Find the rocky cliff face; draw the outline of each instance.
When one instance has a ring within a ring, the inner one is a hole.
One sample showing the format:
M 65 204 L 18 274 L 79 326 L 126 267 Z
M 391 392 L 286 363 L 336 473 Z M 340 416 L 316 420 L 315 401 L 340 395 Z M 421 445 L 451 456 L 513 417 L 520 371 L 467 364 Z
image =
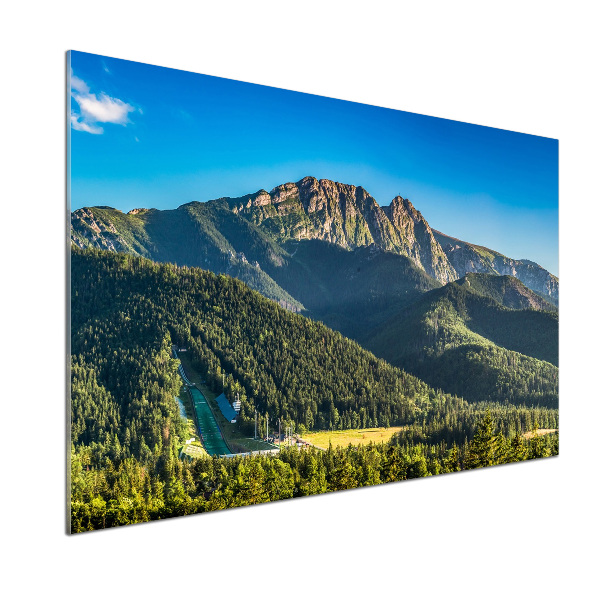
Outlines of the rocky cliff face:
M 459 277 L 442 250 L 427 222 L 408 200 L 397 197 L 389 207 L 380 207 L 375 200 L 364 188 L 311 177 L 307 177 L 296 183 L 287 183 L 275 188 L 269 193 L 262 190 L 253 195 L 228 200 L 233 211 L 243 215 L 281 241 L 309 239 L 324 240 L 350 249 L 374 244 L 379 248 L 409 257 L 428 274 L 444 284 Z
M 435 238 L 431 228 L 420 212 L 416 210 L 410 201 L 401 197 L 397 196 L 388 207 L 382 207 L 397 233 L 396 238 L 399 252 L 411 258 L 418 265 L 428 265 L 428 269 L 423 266 L 427 273 L 444 283 L 458 279 L 458 274 L 449 262 L 440 245 Z
M 131 252 L 132 249 L 122 236 L 121 236 L 112 222 L 94 214 L 90 208 L 82 208 L 72 213 L 71 224 L 71 242 L 81 248 L 90 246 L 117 252 Z
M 510 275 L 517 278 L 528 287 L 548 297 L 557 304 L 559 300 L 559 286 L 557 278 L 539 265 L 531 261 L 523 260 L 515 260 L 503 256 L 499 256 L 494 259 L 493 264 L 495 269 L 499 275 Z
M 488 274 L 469 272 L 466 276 L 451 285 L 466 287 L 479 294 L 493 299 L 503 306 L 511 309 L 520 310 L 530 309 L 542 311 L 557 312 L 557 307 L 533 291 L 514 276 L 506 275 L 501 276 Z
M 521 281 L 525 286 L 551 300 L 554 304 L 558 305 L 559 297 L 559 285 L 558 278 L 553 275 L 536 263 L 526 260 L 518 260 L 509 258 L 486 248 L 456 240 L 443 247 L 446 255 L 460 277 L 464 276 L 468 273 L 483 273 L 495 275 L 506 275 L 514 277 Z

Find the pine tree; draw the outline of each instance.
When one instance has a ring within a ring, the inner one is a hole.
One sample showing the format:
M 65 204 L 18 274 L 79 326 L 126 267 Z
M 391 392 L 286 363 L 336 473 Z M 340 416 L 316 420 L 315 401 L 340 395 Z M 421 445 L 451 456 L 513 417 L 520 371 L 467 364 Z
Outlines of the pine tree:
M 501 464 L 505 458 L 505 442 L 504 437 L 501 433 L 497 434 L 494 421 L 489 410 L 488 410 L 479 425 L 476 433 L 468 448 L 468 453 L 466 463 L 466 468 L 471 469 Z

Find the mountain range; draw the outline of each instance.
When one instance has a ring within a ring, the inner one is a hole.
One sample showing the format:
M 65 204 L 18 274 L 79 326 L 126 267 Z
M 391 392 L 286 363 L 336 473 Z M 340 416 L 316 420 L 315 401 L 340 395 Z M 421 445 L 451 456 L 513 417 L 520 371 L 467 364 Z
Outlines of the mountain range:
M 443 284 L 463 277 L 468 271 L 515 276 L 531 289 L 545 296 L 554 304 L 558 304 L 558 279 L 532 261 L 511 259 L 493 250 L 456 239 L 432 229 L 422 215 L 409 200 L 396 196 L 388 206 L 380 206 L 364 188 L 307 176 L 297 183 L 288 183 L 275 187 L 270 193 L 263 190 L 238 198 L 223 198 L 202 203 L 193 201 L 174 210 L 134 209 L 126 214 L 107 206 L 79 209 L 72 213 L 71 240 L 80 247 L 91 246 L 136 254 L 164 262 L 169 261 L 192 266 L 203 266 L 219 272 L 231 271 L 242 280 L 255 278 L 257 286 L 266 285 L 265 276 L 270 269 L 282 266 L 289 255 L 285 248 L 289 241 L 320 240 L 349 250 L 372 245 L 379 250 L 405 256 L 431 277 Z M 284 295 L 269 282 L 273 288 L 273 296 Z M 264 271 L 262 276 L 255 273 L 256 268 Z
M 71 243 L 80 248 L 91 247 L 142 256 L 151 260 L 201 268 L 234 277 L 293 312 L 300 312 L 350 337 L 380 357 L 417 375 L 430 385 L 472 400 L 488 400 L 551 406 L 557 405 L 558 321 L 558 278 L 532 261 L 509 258 L 496 251 L 457 239 L 433 229 L 409 200 L 397 195 L 388 206 L 380 206 L 364 188 L 306 176 L 301 180 L 243 196 L 188 203 L 173 210 L 135 209 L 126 214 L 106 206 L 83 208 L 72 212 Z

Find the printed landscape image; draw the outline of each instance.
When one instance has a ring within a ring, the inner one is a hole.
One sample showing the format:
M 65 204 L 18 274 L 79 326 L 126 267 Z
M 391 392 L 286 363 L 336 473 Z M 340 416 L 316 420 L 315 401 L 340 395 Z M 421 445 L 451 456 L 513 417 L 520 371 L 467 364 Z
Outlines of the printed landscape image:
M 71 51 L 68 74 L 70 101 L 68 173 L 70 211 L 71 357 L 70 531 L 76 533 L 558 455 L 558 141 L 550 139 Z

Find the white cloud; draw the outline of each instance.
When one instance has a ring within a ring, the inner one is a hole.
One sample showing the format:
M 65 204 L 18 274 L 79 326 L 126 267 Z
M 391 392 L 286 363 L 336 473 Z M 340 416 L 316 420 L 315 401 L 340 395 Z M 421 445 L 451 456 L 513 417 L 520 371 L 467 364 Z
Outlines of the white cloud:
M 78 115 L 72 112 L 70 117 L 71 127 L 76 130 L 83 131 L 94 134 L 103 134 L 103 128 L 92 124 L 87 123 L 82 120 L 78 120 Z
M 135 107 L 117 98 L 113 98 L 103 92 L 98 95 L 90 92 L 88 85 L 82 80 L 71 73 L 71 95 L 79 107 L 79 112 L 72 111 L 71 118 L 71 126 L 77 130 L 100 135 L 105 130 L 96 123 L 107 123 L 120 124 L 125 126 L 129 123 L 128 114 L 136 110 Z
M 71 74 L 71 88 L 76 91 L 85 94 L 89 93 L 89 88 L 85 82 L 79 78 Z
M 99 97 L 94 94 L 73 94 L 73 97 L 79 105 L 81 113 L 86 120 L 93 122 L 124 124 L 128 123 L 128 113 L 136 110 L 134 107 L 118 99 L 110 97 L 103 93 Z

